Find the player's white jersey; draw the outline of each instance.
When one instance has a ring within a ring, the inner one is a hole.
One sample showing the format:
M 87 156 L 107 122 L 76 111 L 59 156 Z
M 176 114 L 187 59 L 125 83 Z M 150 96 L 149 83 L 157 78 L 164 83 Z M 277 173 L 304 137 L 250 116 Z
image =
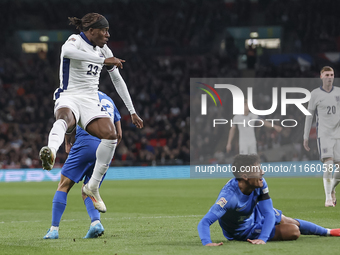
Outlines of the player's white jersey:
M 316 115 L 317 127 L 317 132 L 318 138 L 323 137 L 340 138 L 340 88 L 334 86 L 330 92 L 326 92 L 322 87 L 315 89 L 311 92 L 311 98 L 308 106 L 308 110 L 315 111 Z
M 247 125 L 249 120 L 259 119 L 257 115 L 254 114 L 249 112 L 248 115 L 235 115 L 233 119 L 233 125 L 237 124 L 238 125 L 239 135 L 239 143 L 242 144 L 256 144 L 256 140 L 254 128 L 255 123 L 254 121 L 250 122 L 251 126 Z
M 95 48 L 86 37 L 84 33 L 72 34 L 64 44 L 61 51 L 60 68 L 59 72 L 60 78 L 60 87 L 54 92 L 54 100 L 64 95 L 77 95 L 93 97 L 98 97 L 97 92 L 98 91 L 99 79 L 105 58 L 112 57 L 113 55 L 111 50 L 105 44 L 103 48 L 96 46 Z

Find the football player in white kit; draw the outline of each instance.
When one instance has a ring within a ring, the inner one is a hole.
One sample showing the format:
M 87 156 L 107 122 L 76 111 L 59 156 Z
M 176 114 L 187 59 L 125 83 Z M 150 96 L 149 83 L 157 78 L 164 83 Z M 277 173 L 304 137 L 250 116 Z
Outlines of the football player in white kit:
M 235 135 L 237 125 L 239 132 L 239 154 L 247 155 L 248 154 L 257 154 L 257 145 L 254 127 L 255 125 L 254 121 L 251 121 L 251 126 L 248 125 L 248 121 L 253 120 L 261 120 L 258 116 L 250 112 L 248 106 L 247 99 L 244 102 L 244 107 L 245 115 L 235 115 L 232 121 L 233 124 L 229 132 L 228 141 L 226 147 L 227 154 L 231 151 L 232 147 L 232 141 Z M 265 127 L 273 127 L 277 132 L 281 132 L 282 127 L 275 125 L 272 126 L 272 123 L 264 120 L 262 120 Z
M 101 212 L 106 212 L 106 207 L 99 194 L 99 185 L 112 160 L 117 143 L 117 136 L 114 124 L 111 120 L 109 115 L 99 101 L 98 93 L 99 77 L 103 66 L 106 65 L 108 71 L 112 81 L 119 95 L 122 99 L 130 113 L 133 124 L 138 128 L 143 128 L 143 121 L 136 113 L 129 93 L 126 85 L 118 70 L 125 61 L 114 57 L 111 51 L 106 44 L 110 36 L 109 31 L 109 24 L 105 17 L 97 13 L 88 13 L 82 19 L 74 18 L 69 18 L 71 24 L 75 25 L 81 32 L 80 34 L 74 34 L 69 37 L 62 47 L 61 51 L 60 76 L 60 87 L 55 91 L 54 95 L 55 103 L 54 112 L 56 120 L 49 134 L 48 141 L 48 145 L 41 149 L 39 155 L 42 162 L 43 169 L 48 170 L 52 170 L 55 160 L 56 154 L 60 146 L 63 142 L 66 132 L 72 132 L 77 124 L 90 134 L 102 140 L 101 141 L 96 152 L 96 161 L 92 176 L 89 181 L 83 188 L 83 192 L 91 198 L 96 209 Z
M 326 66 L 321 69 L 320 75 L 323 85 L 315 89 L 311 93 L 311 98 L 308 105 L 308 110 L 311 114 L 310 116 L 306 116 L 304 131 L 303 143 L 305 150 L 310 151 L 308 141 L 314 113 L 316 114 L 317 130 L 317 145 L 320 157 L 323 164 L 323 181 L 326 198 L 325 205 L 327 207 L 335 207 L 336 201 L 334 188 L 340 182 L 340 173 L 336 166 L 340 163 L 340 120 L 339 116 L 340 110 L 340 88 L 333 86 L 334 76 L 334 71 L 330 66 Z M 333 179 L 332 178 L 333 167 L 335 169 Z

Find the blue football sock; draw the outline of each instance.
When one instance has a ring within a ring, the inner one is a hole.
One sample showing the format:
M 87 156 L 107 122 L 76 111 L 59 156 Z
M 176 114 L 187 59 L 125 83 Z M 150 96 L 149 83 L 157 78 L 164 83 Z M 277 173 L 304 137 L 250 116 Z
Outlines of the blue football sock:
M 327 234 L 327 229 L 310 222 L 298 219 L 295 219 L 300 223 L 300 227 L 299 227 L 301 234 L 306 235 L 315 235 L 326 236 Z
M 52 206 L 52 226 L 56 226 L 58 227 L 63 213 L 64 213 L 66 207 L 67 201 L 67 193 L 62 191 L 56 191 L 55 195 L 53 199 Z
M 96 209 L 95 208 L 92 201 L 88 196 L 84 201 L 84 203 L 86 207 L 88 214 L 91 220 L 91 222 L 98 220 L 100 220 L 100 214 L 98 210 Z

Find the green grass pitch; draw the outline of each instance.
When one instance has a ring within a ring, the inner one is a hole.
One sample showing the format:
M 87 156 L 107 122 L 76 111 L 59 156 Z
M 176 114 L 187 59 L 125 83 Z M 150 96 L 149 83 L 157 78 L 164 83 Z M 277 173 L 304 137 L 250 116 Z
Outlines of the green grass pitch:
M 337 254 L 339 249 L 338 245 L 340 240 L 335 237 L 301 236 L 297 241 L 277 242 L 269 242 L 265 245 L 252 245 L 246 242 L 228 241 L 224 238 L 217 223 L 211 225 L 211 235 L 214 242 L 224 241 L 224 245 L 219 247 L 205 247 L 201 244 L 197 231 L 197 225 L 200 220 L 214 202 L 220 190 L 227 180 L 223 179 L 187 179 L 183 180 L 144 180 L 122 181 L 104 181 L 101 191 L 101 195 L 107 206 L 107 213 L 101 215 L 105 233 L 101 238 L 82 240 L 91 224 L 81 197 L 80 184 L 76 184 L 70 192 L 68 198 L 68 204 L 61 221 L 58 240 L 44 240 L 43 237 L 50 226 L 51 218 L 51 202 L 57 187 L 57 182 L 27 183 L 0 183 L 0 254 L 119 254 L 196 254 L 259 254 L 263 255 L 284 254 Z M 271 197 L 276 208 L 281 209 L 286 216 L 307 220 L 329 228 L 340 228 L 340 205 L 334 208 L 324 208 L 324 192 L 321 178 L 267 178 Z

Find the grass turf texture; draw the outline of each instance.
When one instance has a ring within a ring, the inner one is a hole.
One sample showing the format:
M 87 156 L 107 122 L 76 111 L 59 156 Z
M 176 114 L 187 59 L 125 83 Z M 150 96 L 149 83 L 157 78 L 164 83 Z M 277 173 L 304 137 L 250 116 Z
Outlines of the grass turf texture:
M 189 179 L 185 180 L 145 180 L 123 181 L 104 181 L 101 191 L 101 195 L 107 206 L 108 212 L 101 215 L 105 232 L 104 236 L 94 239 L 82 239 L 91 224 L 81 197 L 80 184 L 76 184 L 70 192 L 68 198 L 68 203 L 60 224 L 59 240 L 44 240 L 43 237 L 50 226 L 51 218 L 51 202 L 58 184 L 54 182 L 30 183 L 0 183 L 0 190 L 1 204 L 0 211 L 0 254 L 145 254 L 248 254 L 320 254 L 326 252 L 330 254 L 337 254 L 339 239 L 335 237 L 301 236 L 297 241 L 281 242 L 269 242 L 265 245 L 252 245 L 246 242 L 228 241 L 224 238 L 218 224 L 214 223 L 211 227 L 211 235 L 213 242 L 223 241 L 225 245 L 218 247 L 205 247 L 201 244 L 197 231 L 197 224 L 213 203 L 226 180 L 222 179 L 199 180 Z M 333 208 L 324 208 L 324 192 L 321 178 L 267 178 L 271 196 L 273 200 L 274 207 L 281 209 L 286 216 L 304 219 L 329 228 L 340 228 L 340 206 Z

